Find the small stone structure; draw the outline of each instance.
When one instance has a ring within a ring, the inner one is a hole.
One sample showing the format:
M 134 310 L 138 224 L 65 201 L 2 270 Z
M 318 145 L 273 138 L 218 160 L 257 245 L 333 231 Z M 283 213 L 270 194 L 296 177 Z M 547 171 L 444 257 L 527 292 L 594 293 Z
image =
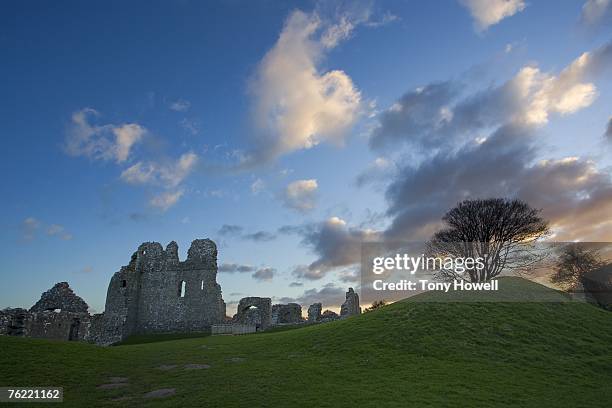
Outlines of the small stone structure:
M 271 298 L 255 297 L 245 297 L 240 300 L 237 308 L 237 312 L 232 319 L 232 323 L 251 325 L 255 326 L 259 332 L 259 330 L 264 330 L 271 325 Z
M 0 311 L 0 334 L 6 335 L 63 340 L 84 340 L 89 328 L 90 318 L 88 311 L 88 305 L 72 291 L 67 282 L 60 282 L 47 291 L 43 293 L 39 301 L 28 310 L 17 308 Z
M 320 303 L 315 303 L 311 305 L 310 305 L 308 309 L 308 322 L 313 323 L 319 322 L 321 320 L 322 304 Z
M 361 314 L 361 309 L 359 305 L 359 298 L 358 293 L 354 292 L 353 288 L 349 288 L 348 292 L 346 292 L 346 298 L 345 302 L 341 305 L 340 316 L 342 317 L 346 317 Z
M 274 325 L 303 323 L 302 310 L 301 304 L 293 303 L 288 304 L 276 304 L 272 306 L 271 319 L 271 324 Z
M 129 264 L 123 267 L 112 276 L 108 289 L 104 314 L 93 315 L 88 340 L 101 345 L 113 344 L 122 340 L 133 334 L 207 331 L 213 324 L 225 322 L 225 304 L 222 298 L 221 287 L 216 281 L 217 269 L 217 249 L 215 243 L 208 239 L 196 239 L 191 243 L 186 261 L 180 261 L 178 255 L 178 245 L 173 241 L 168 244 L 165 251 L 158 242 L 144 242 L 132 256 Z

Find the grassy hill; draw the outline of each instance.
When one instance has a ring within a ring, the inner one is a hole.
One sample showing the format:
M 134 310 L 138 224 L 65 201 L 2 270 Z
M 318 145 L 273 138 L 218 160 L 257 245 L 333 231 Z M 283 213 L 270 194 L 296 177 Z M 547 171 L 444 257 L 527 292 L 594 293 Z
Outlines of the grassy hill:
M 500 285 L 501 295 L 512 301 L 523 295 L 526 302 L 445 302 L 449 295 L 428 293 L 346 320 L 285 331 L 239 336 L 214 336 L 103 348 L 90 345 L 6 337 L 0 337 L 0 385 L 39 386 L 64 386 L 66 406 L 185 406 L 228 407 L 237 406 L 302 407 L 510 406 L 533 407 L 602 407 L 612 398 L 612 314 L 590 305 L 568 301 L 564 295 L 533 283 L 515 278 L 506 278 Z M 161 388 L 176 388 L 176 395 L 159 399 L 143 399 L 144 393 Z M 560 302 L 528 303 L 534 291 L 539 291 Z M 124 377 L 125 386 L 103 390 L 97 387 L 111 382 L 110 377 Z M 210 368 L 186 369 L 185 364 L 207 364 Z

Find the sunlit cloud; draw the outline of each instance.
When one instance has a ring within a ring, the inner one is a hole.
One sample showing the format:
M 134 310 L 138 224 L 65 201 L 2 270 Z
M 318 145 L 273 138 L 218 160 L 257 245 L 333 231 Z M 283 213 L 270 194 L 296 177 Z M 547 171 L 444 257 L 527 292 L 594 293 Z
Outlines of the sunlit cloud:
M 67 134 L 64 146 L 66 153 L 73 156 L 84 156 L 96 160 L 113 160 L 119 163 L 125 162 L 129 158 L 132 147 L 142 140 L 146 133 L 146 129 L 140 125 L 132 123 L 119 125 L 108 124 L 102 125 L 96 125 L 91 123 L 91 119 L 100 115 L 96 110 L 89 108 L 85 108 L 72 114 L 71 125 Z
M 250 87 L 254 100 L 253 112 L 257 129 L 256 151 L 248 161 L 266 161 L 296 150 L 308 149 L 322 142 L 340 144 L 360 115 L 361 95 L 349 76 L 342 70 L 325 71 L 320 68 L 321 62 L 329 51 L 348 38 L 359 21 L 350 15 L 343 15 L 336 21 L 331 23 L 322 19 L 318 14 L 295 11 L 288 18 L 277 42 L 261 61 Z
M 460 0 L 460 3 L 468 9 L 474 19 L 476 28 L 479 32 L 485 30 L 489 27 L 498 23 L 505 18 L 510 17 L 524 10 L 526 5 L 524 0 Z
M 160 209 L 161 211 L 165 211 L 177 203 L 184 193 L 184 190 L 179 190 L 172 192 L 173 191 L 168 191 L 160 193 L 154 196 L 150 199 L 149 204 L 153 207 Z
M 316 194 L 318 187 L 318 182 L 314 179 L 308 179 L 306 180 L 299 180 L 289 183 L 284 191 L 283 200 L 285 205 L 290 208 L 303 212 L 311 210 L 315 207 L 316 201 Z

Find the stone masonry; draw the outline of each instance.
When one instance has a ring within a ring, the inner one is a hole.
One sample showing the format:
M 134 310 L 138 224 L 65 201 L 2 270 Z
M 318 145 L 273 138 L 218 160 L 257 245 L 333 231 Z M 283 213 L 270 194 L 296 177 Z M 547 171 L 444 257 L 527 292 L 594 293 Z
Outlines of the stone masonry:
M 315 303 L 311 305 L 310 305 L 308 309 L 308 322 L 313 323 L 317 322 L 321 320 L 322 304 L 320 303 Z
M 255 326 L 257 330 L 264 330 L 271 325 L 271 312 L 272 310 L 270 298 L 256 297 L 245 297 L 240 300 L 237 308 L 237 312 L 232 319 L 232 323 L 251 325 Z
M 186 261 L 180 261 L 178 255 L 178 245 L 173 240 L 164 250 L 158 242 L 143 243 L 132 256 L 129 264 L 123 267 L 113 275 L 108 288 L 104 313 L 92 316 L 91 327 L 88 340 L 103 345 L 113 344 L 135 334 L 174 332 L 194 332 L 208 330 L 212 324 L 223 323 L 225 316 L 225 303 L 222 298 L 221 286 L 216 282 L 217 270 L 217 249 L 215 243 L 208 239 L 197 239 L 192 242 Z
M 42 294 L 40 300 L 30 308 L 30 312 L 38 312 L 49 311 L 58 309 L 62 311 L 81 313 L 88 313 L 88 305 L 83 299 L 75 294 L 74 293 L 67 282 L 61 282 L 56 284 L 50 289 Z
M 271 325 L 286 324 L 292 324 L 299 323 L 303 322 L 302 313 L 302 308 L 300 304 L 294 303 L 287 304 L 276 304 L 272 306 L 271 319 Z
M 76 295 L 66 282 L 59 282 L 47 291 L 43 293 L 39 301 L 28 310 L 20 308 L 6 309 L 0 312 L 0 334 L 5 335 L 41 338 L 60 340 L 84 340 L 90 324 L 90 316 L 88 312 L 88 306 L 83 299 Z
M 359 298 L 358 293 L 354 292 L 353 288 L 349 288 L 348 292 L 346 292 L 346 298 L 345 302 L 341 306 L 340 312 L 341 317 L 346 317 L 361 314 L 361 309 L 359 303 Z

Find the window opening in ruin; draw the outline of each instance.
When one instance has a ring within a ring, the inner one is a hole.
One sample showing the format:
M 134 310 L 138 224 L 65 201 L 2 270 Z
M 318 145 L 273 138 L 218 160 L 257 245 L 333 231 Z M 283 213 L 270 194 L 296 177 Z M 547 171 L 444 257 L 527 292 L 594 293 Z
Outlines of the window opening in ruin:
M 201 283 L 201 290 L 205 289 L 204 288 L 204 280 L 202 280 Z
M 127 281 L 126 280 L 122 280 L 121 286 L 124 287 L 128 286 L 127 285 Z
M 186 282 L 185 281 L 181 281 L 179 288 L 179 296 L 183 298 L 184 297 L 185 297 Z

